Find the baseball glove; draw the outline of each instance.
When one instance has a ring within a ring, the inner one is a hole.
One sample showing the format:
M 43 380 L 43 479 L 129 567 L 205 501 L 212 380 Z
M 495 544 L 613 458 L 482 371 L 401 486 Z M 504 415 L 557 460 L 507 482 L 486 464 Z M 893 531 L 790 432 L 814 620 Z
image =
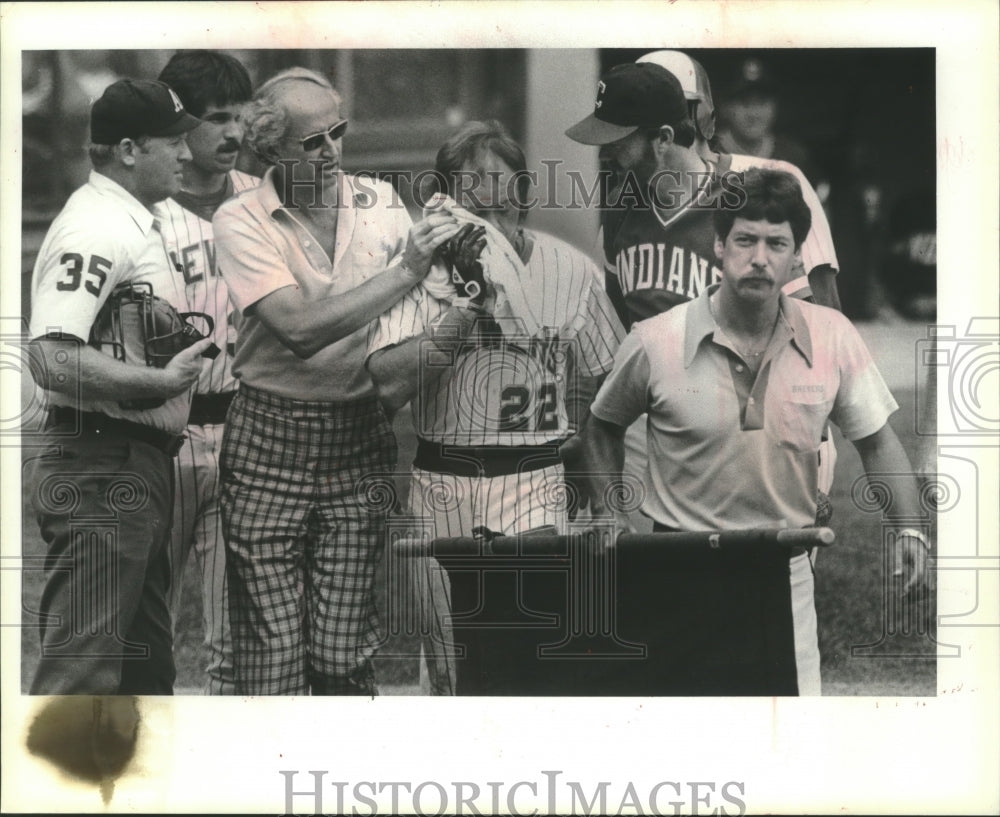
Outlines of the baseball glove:
M 467 223 L 459 231 L 456 235 L 445 243 L 441 251 L 441 257 L 451 275 L 452 282 L 459 297 L 468 298 L 471 304 L 482 306 L 486 295 L 486 285 L 483 268 L 479 258 L 486 245 L 485 227 Z

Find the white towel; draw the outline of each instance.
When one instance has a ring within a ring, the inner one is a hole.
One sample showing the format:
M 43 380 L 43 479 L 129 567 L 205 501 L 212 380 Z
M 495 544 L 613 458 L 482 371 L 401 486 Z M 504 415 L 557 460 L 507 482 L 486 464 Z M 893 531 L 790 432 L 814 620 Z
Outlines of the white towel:
M 485 281 L 494 289 L 496 296 L 493 315 L 506 335 L 534 336 L 542 326 L 533 304 L 541 303 L 542 290 L 534 284 L 510 242 L 494 227 L 460 206 L 449 196 L 438 192 L 428 202 L 424 209 L 424 217 L 443 208 L 462 221 L 486 227 L 486 245 L 480 257 Z M 456 295 L 449 273 L 442 264 L 435 262 L 424 280 L 424 285 L 433 297 L 452 303 Z

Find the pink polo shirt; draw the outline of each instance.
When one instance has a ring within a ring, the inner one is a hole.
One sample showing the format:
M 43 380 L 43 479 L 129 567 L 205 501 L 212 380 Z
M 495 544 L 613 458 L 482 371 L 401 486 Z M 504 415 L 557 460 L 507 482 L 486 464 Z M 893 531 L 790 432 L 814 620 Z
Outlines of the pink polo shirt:
M 665 526 L 682 530 L 718 530 L 764 527 L 804 527 L 814 522 L 817 491 L 817 454 L 827 419 L 834 421 L 849 440 L 861 439 L 881 429 L 897 406 L 854 326 L 838 311 L 781 295 L 778 325 L 755 378 L 711 315 L 708 300 L 714 285 L 693 300 L 635 325 L 616 355 L 615 365 L 590 408 L 596 417 L 626 427 L 646 410 L 648 446 L 645 513 Z
M 374 395 L 375 390 L 364 364 L 370 326 L 363 327 L 304 360 L 293 354 L 257 317 L 252 307 L 262 298 L 286 286 L 298 286 L 306 300 L 335 297 L 353 289 L 383 272 L 401 256 L 412 221 L 392 187 L 383 182 L 341 175 L 341 202 L 333 264 L 306 228 L 281 203 L 275 190 L 273 169 L 266 173 L 261 184 L 222 204 L 213 219 L 218 268 L 225 281 L 236 311 L 237 336 L 232 371 L 242 383 L 288 398 L 312 401 L 343 402 Z

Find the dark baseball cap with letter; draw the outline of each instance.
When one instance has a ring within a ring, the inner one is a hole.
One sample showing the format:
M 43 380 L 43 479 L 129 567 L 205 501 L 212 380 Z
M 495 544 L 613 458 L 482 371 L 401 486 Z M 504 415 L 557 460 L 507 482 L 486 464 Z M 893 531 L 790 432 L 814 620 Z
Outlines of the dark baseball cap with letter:
M 569 138 L 582 144 L 603 145 L 622 139 L 640 128 L 677 124 L 689 117 L 688 107 L 680 82 L 668 71 L 653 62 L 619 64 L 603 75 L 598 83 L 598 90 L 593 113 L 564 132 Z
M 189 131 L 201 124 L 201 120 L 186 112 L 180 99 L 175 92 L 164 83 L 157 81 L 122 79 L 110 85 L 93 105 L 91 111 L 91 142 L 95 144 L 114 145 L 126 138 L 134 139 L 142 136 L 161 137 L 177 136 Z

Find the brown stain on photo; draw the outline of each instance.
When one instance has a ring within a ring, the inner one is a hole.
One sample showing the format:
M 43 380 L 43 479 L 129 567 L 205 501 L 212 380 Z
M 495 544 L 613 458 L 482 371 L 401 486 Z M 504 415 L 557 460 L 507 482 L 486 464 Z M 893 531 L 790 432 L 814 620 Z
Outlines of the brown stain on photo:
M 107 806 L 113 795 L 115 781 L 128 766 L 135 754 L 141 718 L 137 698 L 128 696 L 63 696 L 51 699 L 38 714 L 29 728 L 26 745 L 31 753 L 47 760 L 72 778 L 88 783 L 99 784 L 103 801 Z

